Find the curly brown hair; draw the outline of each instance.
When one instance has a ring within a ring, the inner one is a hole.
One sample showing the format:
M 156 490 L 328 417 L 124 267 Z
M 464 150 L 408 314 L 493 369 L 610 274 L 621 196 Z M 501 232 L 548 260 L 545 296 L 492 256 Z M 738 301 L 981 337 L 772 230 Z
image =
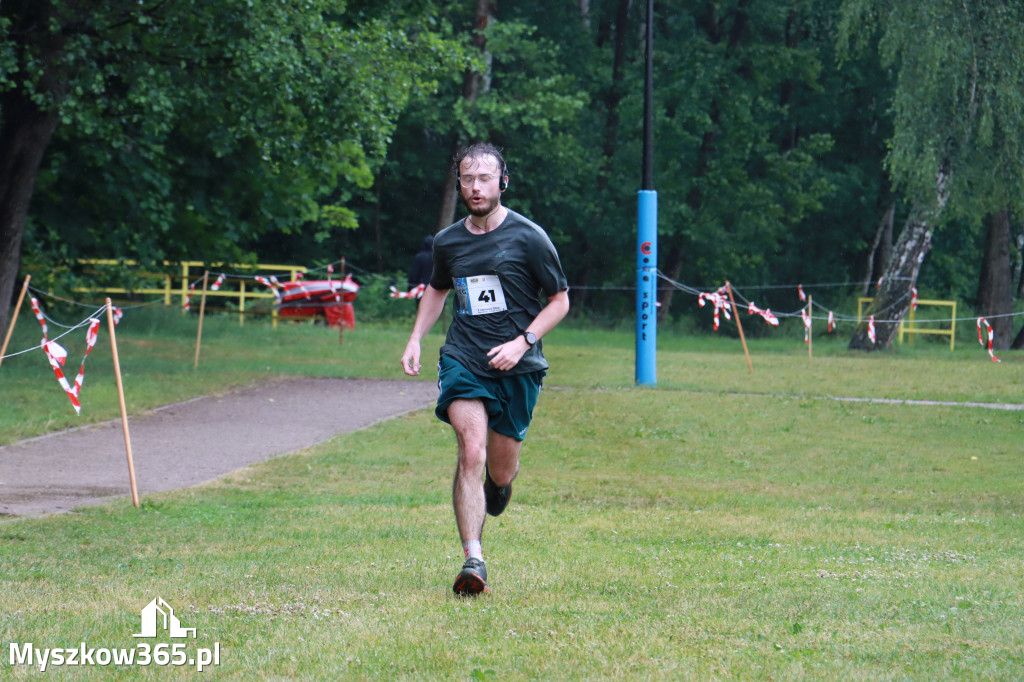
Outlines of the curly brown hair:
M 486 155 L 490 155 L 496 158 L 500 167 L 502 179 L 507 173 L 507 166 L 503 155 L 500 149 L 494 145 L 490 143 L 481 142 L 470 145 L 464 148 L 455 154 L 453 158 L 453 170 L 458 177 L 461 162 L 467 158 L 475 158 Z

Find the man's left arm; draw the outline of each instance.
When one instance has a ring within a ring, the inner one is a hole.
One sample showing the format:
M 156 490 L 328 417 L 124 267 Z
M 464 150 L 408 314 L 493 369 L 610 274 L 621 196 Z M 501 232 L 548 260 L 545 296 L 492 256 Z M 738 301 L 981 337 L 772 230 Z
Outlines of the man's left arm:
M 562 290 L 548 298 L 548 302 L 540 312 L 528 326 L 525 331 L 533 333 L 539 340 L 556 326 L 568 313 L 570 304 L 567 290 Z M 515 338 L 489 350 L 487 355 L 491 358 L 488 364 L 500 370 L 509 370 L 515 367 L 530 347 L 522 333 Z

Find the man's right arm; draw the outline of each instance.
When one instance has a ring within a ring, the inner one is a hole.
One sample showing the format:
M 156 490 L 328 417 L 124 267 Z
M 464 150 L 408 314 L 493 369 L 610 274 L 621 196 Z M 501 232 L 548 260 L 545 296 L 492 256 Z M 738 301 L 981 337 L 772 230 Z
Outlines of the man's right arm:
M 420 301 L 414 326 L 401 361 L 404 371 L 407 375 L 414 376 L 418 375 L 421 368 L 420 359 L 421 353 L 420 342 L 436 322 L 442 312 L 449 290 L 438 290 L 428 284 Z

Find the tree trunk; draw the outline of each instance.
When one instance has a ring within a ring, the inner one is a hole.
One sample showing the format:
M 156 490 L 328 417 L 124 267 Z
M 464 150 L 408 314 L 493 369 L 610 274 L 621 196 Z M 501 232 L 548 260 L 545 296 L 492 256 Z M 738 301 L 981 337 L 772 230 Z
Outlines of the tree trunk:
M 377 272 L 384 272 L 384 256 L 381 213 L 381 184 L 379 176 L 375 182 L 375 198 L 372 221 L 374 234 L 375 257 Z
M 0 128 L 0 333 L 5 333 L 8 324 L 10 304 L 18 276 L 22 239 L 26 218 L 44 153 L 50 143 L 59 120 L 55 105 L 48 110 L 42 109 L 30 95 L 18 89 L 11 89 L 0 95 L 0 110 L 2 117 Z M 59 32 L 50 33 L 48 27 L 54 13 L 54 6 L 47 0 L 36 0 L 21 5 L 9 34 L 19 40 L 18 55 L 30 54 L 44 66 L 38 90 L 55 102 L 62 98 L 66 90 L 66 83 L 59 69 L 59 61 L 65 40 Z M 20 68 L 29 69 L 23 62 Z
M 850 350 L 874 350 L 890 348 L 904 316 L 909 309 L 912 298 L 911 289 L 915 286 L 921 265 L 931 246 L 931 233 L 930 224 L 939 218 L 949 198 L 950 176 L 948 167 L 942 166 L 936 172 L 934 201 L 926 208 L 915 205 L 906 222 L 878 292 L 866 314 L 877 317 L 874 322 L 876 338 L 874 342 L 870 341 L 868 324 L 865 320 L 858 326 L 848 346 Z
M 1017 252 L 1016 257 L 1017 265 L 1014 280 L 1016 283 L 1016 292 L 1015 296 L 1018 298 L 1024 298 L 1024 234 L 1018 234 L 1015 239 Z
M 591 20 L 590 16 L 591 8 L 591 0 L 579 0 L 579 7 L 584 30 L 589 31 L 591 27 Z
M 492 58 L 486 50 L 486 37 L 482 32 L 488 25 L 493 16 L 493 8 L 490 0 L 477 0 L 474 31 L 472 42 L 484 55 L 487 66 L 485 73 L 481 74 L 474 71 L 467 71 L 464 76 L 462 97 L 468 102 L 474 103 L 480 94 L 485 93 L 489 90 L 491 81 L 490 66 Z M 443 229 L 454 223 L 459 197 L 459 190 L 454 172 L 448 172 L 435 232 Z M 453 150 L 453 156 L 459 152 L 464 142 L 460 131 Z
M 984 255 L 980 274 L 977 298 L 979 314 L 987 319 L 993 329 L 993 349 L 1004 350 L 1010 347 L 1012 330 L 1013 294 L 1012 269 L 1010 257 L 1010 217 L 1008 208 L 988 216 Z
M 628 55 L 627 42 L 631 0 L 618 0 L 613 39 L 613 60 L 610 85 L 604 96 L 606 113 L 603 133 L 602 154 L 595 180 L 598 196 L 605 196 L 609 185 L 615 154 L 618 148 L 617 138 L 620 125 L 620 106 L 624 93 L 624 69 Z M 590 275 L 593 269 L 592 256 L 594 249 L 594 242 L 588 239 L 580 245 L 577 259 L 578 265 L 576 278 L 579 288 L 574 289 L 573 307 L 582 308 L 587 304 Z M 593 220 L 595 226 L 604 223 L 604 212 L 599 208 Z M 585 8 L 581 3 L 581 11 Z
M 848 347 L 852 350 L 875 350 L 889 348 L 896 336 L 900 322 L 909 309 L 912 297 L 911 290 L 916 284 L 921 264 L 931 246 L 931 232 L 929 224 L 933 217 L 937 218 L 942 208 L 926 211 L 914 210 L 908 218 L 894 252 L 892 260 L 886 271 L 880 288 L 867 312 L 875 317 L 876 341 L 872 342 L 868 335 L 868 324 L 865 320 L 855 332 Z M 944 199 L 939 206 L 944 206 Z
M 865 271 L 864 284 L 862 292 L 864 296 L 868 295 L 872 283 L 883 274 L 891 261 L 892 255 L 892 239 L 895 209 L 895 202 L 892 202 L 880 221 L 869 253 Z
M 1018 334 L 1011 345 L 1010 348 L 1014 350 L 1019 350 L 1024 349 L 1024 326 Z
M 1016 298 L 1024 297 L 1024 234 L 1018 234 L 1016 240 L 1016 244 L 1018 252 L 1019 272 L 1016 276 Z M 1024 349 L 1024 326 L 1013 340 L 1010 348 L 1016 350 Z

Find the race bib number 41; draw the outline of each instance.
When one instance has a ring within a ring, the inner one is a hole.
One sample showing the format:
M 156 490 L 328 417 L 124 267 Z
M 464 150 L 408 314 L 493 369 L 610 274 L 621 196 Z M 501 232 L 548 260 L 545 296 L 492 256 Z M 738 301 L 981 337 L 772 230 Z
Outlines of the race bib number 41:
M 465 278 L 454 278 L 455 289 L 459 300 L 459 310 L 460 314 L 479 315 L 490 314 L 507 310 L 504 293 L 498 275 L 482 275 Z

